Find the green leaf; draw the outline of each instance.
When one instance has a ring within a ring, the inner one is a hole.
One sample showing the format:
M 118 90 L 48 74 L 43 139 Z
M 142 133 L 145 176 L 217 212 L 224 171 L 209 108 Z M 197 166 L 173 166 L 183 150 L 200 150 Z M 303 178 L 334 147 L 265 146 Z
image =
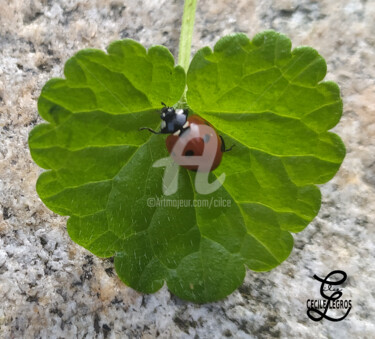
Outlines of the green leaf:
M 259 34 L 251 42 L 243 33 L 221 38 L 212 51 L 207 47 L 200 50 L 192 60 L 186 80 L 183 68 L 174 66 L 173 56 L 163 46 L 155 46 L 146 51 L 141 45 L 131 40 L 118 41 L 110 45 L 107 54 L 98 50 L 83 50 L 66 62 L 64 79 L 52 79 L 44 86 L 38 103 L 39 113 L 48 123 L 35 127 L 29 137 L 31 155 L 37 164 L 47 170 L 40 175 L 37 184 L 38 194 L 46 205 L 56 213 L 70 216 L 67 230 L 74 241 L 101 257 L 115 256 L 115 265 L 118 276 L 128 285 L 144 293 L 156 292 L 166 282 L 170 290 L 181 298 L 201 303 L 218 300 L 228 295 L 242 283 L 246 266 L 257 271 L 273 269 L 289 256 L 293 246 L 292 232 L 301 231 L 318 213 L 320 206 L 320 191 L 315 185 L 328 181 L 338 169 L 346 152 L 338 136 L 326 131 L 337 124 L 341 115 L 342 103 L 337 85 L 331 82 L 320 82 L 326 74 L 325 60 L 313 49 L 306 47 L 291 50 L 291 43 L 284 35 L 270 31 Z M 212 123 L 228 145 L 236 144 L 231 152 L 225 153 L 221 164 L 210 176 L 210 183 L 225 172 L 226 178 L 220 189 L 209 195 L 198 194 L 194 187 L 195 173 L 181 168 L 179 172 L 177 193 L 163 197 L 162 184 L 164 169 L 152 166 L 156 160 L 166 157 L 165 136 L 152 135 L 138 128 L 146 126 L 157 129 L 160 123 L 159 111 L 162 101 L 171 106 L 177 103 L 188 84 L 187 99 L 190 109 Z M 193 208 L 194 199 L 202 204 Z M 227 207 L 215 203 L 225 201 Z M 184 205 L 177 208 L 175 202 Z

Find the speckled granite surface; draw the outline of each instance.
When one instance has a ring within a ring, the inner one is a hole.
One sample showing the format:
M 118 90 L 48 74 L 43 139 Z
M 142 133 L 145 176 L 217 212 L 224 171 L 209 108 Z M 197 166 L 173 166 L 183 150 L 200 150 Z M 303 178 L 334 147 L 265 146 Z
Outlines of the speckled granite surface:
M 344 115 L 336 130 L 347 146 L 347 156 L 336 178 L 322 187 L 323 201 L 319 215 L 308 228 L 295 236 L 295 247 L 289 259 L 271 272 L 255 273 L 249 271 L 242 287 L 223 301 L 201 306 L 182 301 L 171 295 L 165 287 L 153 295 L 142 295 L 123 285 L 115 275 L 111 261 L 97 258 L 71 241 L 65 229 L 66 219 L 50 212 L 41 202 L 35 192 L 35 182 L 41 170 L 31 161 L 27 145 L 28 132 L 42 120 L 37 115 L 36 101 L 43 85 L 49 78 L 62 75 L 63 63 L 78 50 L 85 47 L 104 48 L 113 40 L 131 36 L 145 45 L 164 44 L 176 55 L 183 1 L 63 0 L 0 1 L 0 338 L 7 338 L 213 338 L 227 337 L 244 338 L 373 338 L 375 331 L 374 259 L 375 253 L 374 219 L 375 211 L 375 0 L 327 0 L 199 1 L 192 51 L 206 45 L 212 46 L 220 36 L 237 31 L 247 32 L 251 37 L 259 31 L 272 28 L 288 35 L 295 46 L 308 45 L 315 47 L 326 59 L 328 64 L 328 80 L 339 82 L 344 100 Z M 306 315 L 306 299 L 319 297 L 318 288 L 311 278 L 314 273 L 322 276 L 335 269 L 342 269 L 349 275 L 344 291 L 345 297 L 353 302 L 351 313 L 341 322 L 312 322 Z

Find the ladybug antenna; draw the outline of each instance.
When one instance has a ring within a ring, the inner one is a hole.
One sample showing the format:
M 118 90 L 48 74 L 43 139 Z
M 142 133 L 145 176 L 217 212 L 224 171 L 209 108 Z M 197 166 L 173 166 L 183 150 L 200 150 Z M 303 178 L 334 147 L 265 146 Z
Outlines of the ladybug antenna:
M 163 102 L 160 103 L 165 107 L 167 107 L 167 105 Z

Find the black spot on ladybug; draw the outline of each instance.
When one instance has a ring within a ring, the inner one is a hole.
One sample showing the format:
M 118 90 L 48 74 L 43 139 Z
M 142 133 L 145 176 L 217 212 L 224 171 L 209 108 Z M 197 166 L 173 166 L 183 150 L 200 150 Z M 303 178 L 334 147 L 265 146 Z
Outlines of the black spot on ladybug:
M 210 139 L 210 135 L 209 134 L 205 134 L 203 138 L 204 143 L 208 143 L 208 142 Z
M 185 152 L 185 156 L 193 156 L 194 155 L 194 151 L 192 150 L 188 150 Z

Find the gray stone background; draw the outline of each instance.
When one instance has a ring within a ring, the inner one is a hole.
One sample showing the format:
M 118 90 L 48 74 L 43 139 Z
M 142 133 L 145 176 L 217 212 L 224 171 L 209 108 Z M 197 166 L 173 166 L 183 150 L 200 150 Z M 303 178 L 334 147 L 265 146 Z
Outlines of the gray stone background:
M 154 295 L 142 295 L 121 283 L 114 273 L 112 261 L 97 258 L 71 241 L 66 232 L 66 218 L 54 214 L 45 207 L 35 192 L 35 183 L 41 171 L 31 160 L 27 144 L 28 132 L 41 121 L 37 112 L 37 99 L 44 83 L 52 77 L 62 76 L 65 61 L 80 49 L 88 47 L 104 49 L 113 40 L 129 37 L 139 41 L 147 47 L 156 44 L 164 44 L 177 56 L 183 1 L 75 0 L 0 0 L 0 338 L 7 338 L 194 338 L 217 338 L 224 337 L 247 338 L 375 338 L 374 266 L 375 128 L 375 0 L 243 0 L 199 1 L 193 43 L 193 52 L 206 45 L 211 46 L 222 36 L 234 32 L 246 32 L 250 37 L 265 29 L 274 29 L 289 35 L 294 46 L 309 45 L 317 49 L 327 61 L 328 71 L 326 79 L 336 81 L 340 86 L 344 102 L 344 115 L 334 131 L 341 136 L 347 148 L 347 156 L 339 172 L 331 182 L 322 186 L 323 201 L 319 216 L 302 232 L 295 235 L 295 247 L 289 259 L 271 272 L 261 273 L 248 272 L 244 284 L 224 301 L 200 306 L 179 300 L 164 287 Z M 306 315 L 306 299 L 319 297 L 318 284 L 311 278 L 314 273 L 322 276 L 335 269 L 343 269 L 348 275 L 343 298 L 352 299 L 353 307 L 348 317 L 340 322 L 312 322 Z

